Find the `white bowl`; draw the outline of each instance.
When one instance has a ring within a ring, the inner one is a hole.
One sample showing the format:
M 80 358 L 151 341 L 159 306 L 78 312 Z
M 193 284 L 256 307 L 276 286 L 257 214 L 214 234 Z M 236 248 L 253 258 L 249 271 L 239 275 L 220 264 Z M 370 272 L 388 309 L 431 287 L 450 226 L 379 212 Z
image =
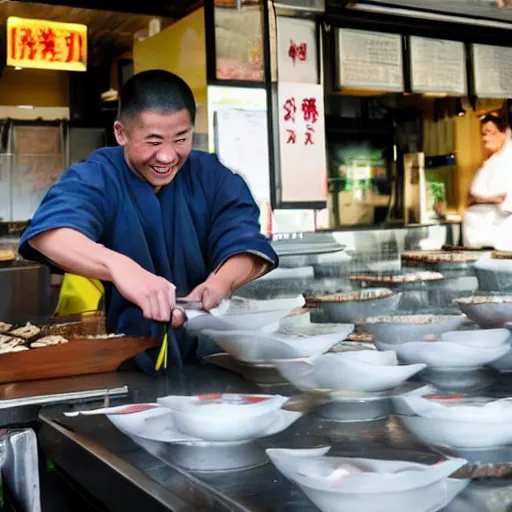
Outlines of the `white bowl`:
M 214 393 L 191 396 L 170 395 L 165 397 L 158 398 L 158 403 L 163 406 L 175 412 L 190 412 L 210 418 L 210 416 L 219 416 L 228 415 L 234 417 L 256 416 L 262 413 L 267 413 L 279 410 L 289 398 L 279 395 L 263 395 L 228 393 Z
M 432 466 L 408 462 L 324 456 L 329 448 L 309 450 L 293 450 L 273 449 L 267 450 L 267 454 L 280 472 L 288 479 L 299 486 L 317 507 L 323 512 L 358 512 L 364 510 L 375 512 L 404 511 L 413 510 L 417 512 L 434 512 L 444 507 L 460 492 L 465 488 L 469 481 L 449 479 L 450 475 L 467 463 L 465 459 L 450 459 Z
M 250 330 L 261 329 L 267 326 L 277 326 L 279 321 L 288 315 L 295 308 L 302 307 L 305 303 L 305 298 L 301 295 L 293 298 L 263 300 L 243 299 L 235 298 L 218 308 L 213 310 L 209 313 L 203 311 L 187 310 L 188 321 L 186 327 L 189 331 L 218 330 Z
M 464 449 L 479 450 L 495 448 L 509 444 L 512 440 L 512 436 L 509 427 L 502 423 L 489 423 L 485 424 L 450 420 L 429 418 L 420 416 L 400 416 L 399 414 L 398 419 L 412 434 L 426 444 L 453 449 Z
M 507 373 L 512 372 L 512 347 L 510 347 L 508 352 L 502 357 L 492 362 L 490 366 L 503 373 Z
M 485 348 L 495 348 L 503 346 L 506 343 L 510 344 L 511 334 L 508 329 L 499 328 L 497 329 L 483 329 L 471 330 L 453 331 L 442 333 L 439 340 L 458 344 L 470 347 Z
M 410 364 L 415 363 L 423 363 L 432 368 L 479 368 L 492 362 L 503 356 L 509 351 L 510 347 L 506 343 L 502 343 L 500 346 L 487 348 L 479 348 L 471 346 L 467 346 L 457 343 L 438 341 L 431 342 L 409 342 L 397 345 L 389 345 L 376 342 L 379 349 L 386 350 L 395 350 L 400 360 Z
M 389 317 L 384 320 L 380 317 L 367 318 L 365 325 L 366 329 L 372 333 L 376 341 L 394 345 L 411 341 L 430 339 L 437 339 L 442 333 L 455 330 L 468 320 L 464 315 L 403 315 Z
M 512 321 L 512 296 L 491 296 L 480 299 L 483 300 L 488 300 L 488 302 L 472 302 L 478 297 L 472 297 L 456 299 L 453 301 L 467 317 L 479 325 L 484 328 L 494 328 L 503 327 L 507 322 Z
M 325 389 L 347 391 L 356 391 L 370 393 L 384 391 L 394 388 L 425 368 L 426 364 L 398 365 L 395 351 L 379 352 L 372 350 L 359 351 L 330 354 L 309 358 L 286 360 L 274 360 L 273 363 L 284 378 L 300 389 Z
M 269 333 L 254 331 L 230 331 L 204 330 L 203 334 L 212 339 L 218 346 L 238 360 L 250 363 L 258 363 L 276 359 L 287 359 L 307 357 L 321 355 L 346 338 L 354 330 L 354 325 L 348 324 L 317 324 L 301 325 L 297 324 L 296 326 L 290 325 L 275 332 Z
M 177 429 L 184 434 L 206 441 L 221 442 L 243 441 L 268 436 L 283 431 L 300 417 L 302 413 L 283 410 L 279 408 L 287 401 L 287 397 L 267 395 L 256 395 L 218 394 L 213 395 L 202 395 L 202 399 L 198 397 L 179 397 L 171 396 L 158 399 L 159 403 L 169 408 L 172 412 L 173 419 Z M 261 400 L 253 403 L 248 403 L 248 400 Z M 209 403 L 204 402 L 211 399 Z

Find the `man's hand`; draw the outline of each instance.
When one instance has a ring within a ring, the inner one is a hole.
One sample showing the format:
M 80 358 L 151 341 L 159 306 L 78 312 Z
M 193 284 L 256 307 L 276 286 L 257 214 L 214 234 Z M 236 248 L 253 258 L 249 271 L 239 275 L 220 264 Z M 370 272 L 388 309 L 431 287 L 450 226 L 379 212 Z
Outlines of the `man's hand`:
M 176 307 L 175 286 L 165 279 L 150 273 L 128 258 L 116 258 L 115 264 L 111 266 L 111 274 L 112 282 L 124 298 L 140 307 L 146 319 L 164 322 L 172 321 L 172 327 L 176 328 L 183 326 L 185 319 L 185 315 L 182 309 Z
M 233 256 L 227 260 L 203 283 L 195 288 L 186 298 L 190 300 L 199 300 L 203 302 L 203 309 L 208 311 L 219 305 L 223 299 L 236 289 L 266 273 L 269 269 L 269 263 L 265 260 L 258 256 L 247 253 L 242 253 Z
M 231 292 L 231 285 L 216 274 L 212 274 L 206 281 L 195 288 L 189 295 L 185 297 L 187 300 L 202 301 L 204 311 L 209 311 L 219 305 Z

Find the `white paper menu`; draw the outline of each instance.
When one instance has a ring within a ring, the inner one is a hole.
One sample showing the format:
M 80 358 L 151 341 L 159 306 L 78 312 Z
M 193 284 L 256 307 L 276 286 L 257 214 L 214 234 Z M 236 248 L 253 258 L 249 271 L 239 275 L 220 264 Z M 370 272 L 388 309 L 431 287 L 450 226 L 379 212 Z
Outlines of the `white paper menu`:
M 411 72 L 412 91 L 418 93 L 443 93 L 461 95 L 467 95 L 467 86 L 466 63 L 464 47 L 464 43 L 457 41 L 442 40 L 412 36 L 410 38 Z
M 287 203 L 302 203 L 323 202 L 327 201 L 327 163 L 326 159 L 324 98 L 323 85 L 313 84 L 278 82 L 279 122 L 280 187 L 281 201 Z
M 243 177 L 249 187 L 254 198 L 257 203 L 270 202 L 270 178 L 268 144 L 267 114 L 266 110 L 233 108 L 221 108 L 215 112 L 216 152 L 221 162 L 227 167 Z
M 403 64 L 401 35 L 349 29 L 342 28 L 337 30 L 338 61 L 337 82 L 338 88 L 352 88 L 396 92 L 403 92 Z
M 488 45 L 472 44 L 475 92 L 478 97 L 483 98 L 512 98 L 512 48 Z

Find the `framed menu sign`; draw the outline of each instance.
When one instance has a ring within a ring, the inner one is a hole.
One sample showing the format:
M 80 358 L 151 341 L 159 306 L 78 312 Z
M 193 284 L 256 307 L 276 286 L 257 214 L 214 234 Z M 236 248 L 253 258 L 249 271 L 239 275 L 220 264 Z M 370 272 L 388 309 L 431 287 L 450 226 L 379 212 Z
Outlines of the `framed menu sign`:
M 348 29 L 337 30 L 338 63 L 337 76 L 337 88 L 353 88 L 367 90 L 398 92 L 403 91 L 403 63 L 401 35 Z
M 279 118 L 280 194 L 280 202 L 295 206 L 308 204 L 320 208 L 324 207 L 327 199 L 327 170 L 323 92 L 323 86 L 318 84 L 311 84 L 279 82 L 278 86 Z
M 473 58 L 474 80 L 475 94 L 481 98 L 512 98 L 512 48 L 508 47 L 492 46 L 488 45 L 474 44 L 472 47 Z
M 464 43 L 461 42 L 410 36 L 411 78 L 412 91 L 418 93 L 442 93 L 458 95 L 467 95 L 467 87 L 466 62 L 465 56 Z

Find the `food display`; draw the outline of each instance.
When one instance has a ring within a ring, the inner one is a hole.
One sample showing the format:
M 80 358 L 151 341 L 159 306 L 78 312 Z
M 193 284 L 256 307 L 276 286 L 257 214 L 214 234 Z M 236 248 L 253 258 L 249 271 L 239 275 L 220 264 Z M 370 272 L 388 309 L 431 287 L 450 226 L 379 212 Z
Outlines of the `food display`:
M 389 313 L 395 310 L 400 302 L 401 294 L 386 288 L 373 288 L 354 291 L 341 292 L 322 294 L 310 294 L 306 296 L 307 304 L 319 307 L 324 313 L 328 321 L 332 322 L 362 324 L 368 316 L 375 316 Z
M 348 279 L 352 281 L 356 281 L 364 283 L 379 283 L 384 285 L 387 284 L 401 284 L 422 282 L 443 280 L 444 278 L 443 274 L 438 272 L 424 271 L 420 271 L 418 272 L 410 272 L 399 274 L 382 275 L 372 274 L 354 274 L 349 276 Z
M 502 259 L 507 260 L 512 259 L 512 252 L 508 251 L 498 251 L 494 250 L 496 251 L 492 251 L 491 256 L 494 259 Z
M 103 314 L 99 313 L 85 314 L 72 320 L 63 318 L 61 323 L 50 319 L 47 324 L 16 324 L 0 322 L 0 383 L 8 383 L 109 372 L 115 371 L 123 362 L 141 352 L 161 344 L 161 338 L 132 337 L 121 334 L 106 334 Z
M 406 251 L 402 253 L 401 258 L 404 263 L 406 261 L 428 263 L 464 263 L 475 262 L 482 257 L 482 253 L 474 251 L 445 251 L 435 250 L 433 251 Z
M 508 322 L 512 321 L 512 295 L 476 295 L 469 297 L 455 299 L 454 302 L 465 315 L 474 322 L 483 328 L 497 328 L 502 327 Z

